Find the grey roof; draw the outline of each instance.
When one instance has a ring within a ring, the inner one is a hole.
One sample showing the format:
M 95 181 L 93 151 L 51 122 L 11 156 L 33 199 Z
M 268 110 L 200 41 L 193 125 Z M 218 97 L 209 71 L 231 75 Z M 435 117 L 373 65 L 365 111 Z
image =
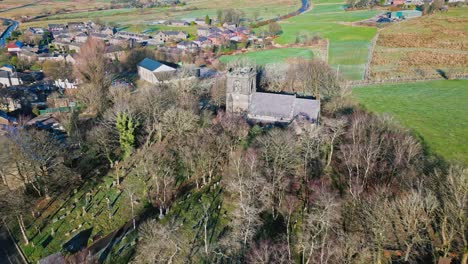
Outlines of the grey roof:
M 304 118 L 310 121 L 316 121 L 318 117 L 320 109 L 320 104 L 318 100 L 310 99 L 298 98 L 294 95 L 267 93 L 261 93 L 257 92 L 252 94 L 249 109 L 249 115 L 260 118 L 265 117 L 270 117 L 285 122 L 289 122 L 296 118 Z
M 300 98 L 296 98 L 295 100 L 293 117 L 295 118 L 299 117 L 303 117 L 311 121 L 316 121 L 318 117 L 320 110 L 320 104 L 319 100 L 306 99 Z
M 267 93 L 257 93 L 252 93 L 251 102 L 249 108 L 249 114 L 257 116 L 268 116 L 288 120 L 292 119 L 293 110 L 293 106 L 295 99 L 295 95 L 290 95 Z

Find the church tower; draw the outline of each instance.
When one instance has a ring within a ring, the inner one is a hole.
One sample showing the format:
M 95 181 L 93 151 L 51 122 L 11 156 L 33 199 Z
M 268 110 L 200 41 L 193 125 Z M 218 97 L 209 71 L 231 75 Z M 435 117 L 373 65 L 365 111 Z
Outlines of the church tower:
M 246 112 L 249 107 L 251 95 L 256 92 L 256 78 L 257 74 L 254 68 L 250 67 L 246 68 L 229 69 L 227 76 L 226 103 L 226 111 L 232 113 L 239 113 Z

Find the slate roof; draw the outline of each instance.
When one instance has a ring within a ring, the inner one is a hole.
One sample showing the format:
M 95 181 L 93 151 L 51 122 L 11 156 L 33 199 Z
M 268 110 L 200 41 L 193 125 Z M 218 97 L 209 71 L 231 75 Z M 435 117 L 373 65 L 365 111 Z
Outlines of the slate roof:
M 306 99 L 300 98 L 296 98 L 295 100 L 293 116 L 294 118 L 299 117 L 303 117 L 310 121 L 315 121 L 318 117 L 320 110 L 320 104 L 319 100 Z
M 249 114 L 257 116 L 269 116 L 277 118 L 288 119 L 292 119 L 293 110 L 293 106 L 295 99 L 295 95 L 290 95 L 267 93 L 259 93 L 257 92 L 252 94 L 251 101 L 249 108 Z
M 254 92 L 251 97 L 251 101 L 249 107 L 249 115 L 255 118 L 270 117 L 285 122 L 289 122 L 296 118 L 304 118 L 310 121 L 316 121 L 320 110 L 320 104 L 318 100 L 298 98 L 294 95 Z

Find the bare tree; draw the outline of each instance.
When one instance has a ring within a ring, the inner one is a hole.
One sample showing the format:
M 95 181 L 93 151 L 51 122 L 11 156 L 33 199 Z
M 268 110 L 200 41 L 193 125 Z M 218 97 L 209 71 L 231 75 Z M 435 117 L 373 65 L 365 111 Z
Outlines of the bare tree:
M 443 257 L 447 257 L 452 252 L 462 253 L 462 263 L 466 262 L 468 255 L 464 250 L 468 246 L 466 230 L 466 216 L 468 196 L 468 170 L 461 167 L 451 167 L 446 174 L 439 172 L 437 172 L 431 182 L 434 183 L 431 187 L 432 191 L 438 196 L 440 206 L 437 211 L 439 221 L 437 223 L 436 230 L 438 230 L 441 238 L 441 246 L 443 253 Z
M 277 209 L 281 207 L 284 199 L 289 182 L 290 176 L 298 166 L 299 158 L 295 139 L 290 131 L 282 131 L 278 129 L 273 129 L 263 136 L 257 139 L 258 144 L 261 149 L 261 157 L 265 162 L 263 175 L 266 179 L 265 192 L 263 197 L 265 204 L 269 204 L 272 210 L 273 217 L 277 218 Z
M 189 244 L 184 239 L 183 235 L 179 234 L 177 227 L 174 223 L 165 225 L 159 224 L 153 221 L 149 221 L 142 224 L 139 230 L 139 234 L 140 240 L 137 247 L 137 251 L 135 259 L 135 263 L 160 263 L 162 264 L 179 263 L 183 262 L 183 257 L 187 250 Z
M 259 176 L 258 167 L 258 161 L 255 153 L 252 151 L 245 153 L 235 151 L 230 156 L 230 161 L 228 171 L 225 177 L 227 189 L 232 196 L 236 206 L 232 214 L 232 232 L 227 239 L 230 249 L 234 248 L 237 250 L 244 251 L 251 240 L 254 236 L 257 229 L 262 222 L 260 218 L 259 214 L 263 208 L 259 195 L 262 191 L 264 181 Z
M 246 263 L 253 264 L 267 264 L 271 263 L 280 264 L 293 263 L 288 259 L 287 250 L 287 246 L 284 244 L 279 242 L 275 243 L 271 241 L 267 240 L 263 240 L 256 244 L 251 247 L 246 257 Z
M 74 71 L 75 77 L 82 82 L 79 91 L 78 96 L 81 101 L 86 104 L 90 111 L 100 114 L 107 108 L 109 104 L 108 93 L 111 82 L 111 68 L 107 58 L 105 56 L 105 46 L 103 42 L 99 40 L 91 38 L 88 39 L 81 48 L 80 52 L 77 56 Z
M 378 117 L 362 112 L 357 112 L 352 115 L 349 128 L 346 134 L 346 141 L 340 145 L 340 160 L 344 166 L 344 173 L 349 192 L 356 199 L 372 185 L 386 185 L 384 186 L 411 184 L 411 176 L 414 175 L 414 167 L 421 152 L 419 143 L 415 140 L 405 131 L 394 125 L 392 121 L 384 116 Z M 404 175 L 409 181 L 396 180 Z
M 302 263 L 308 264 L 311 263 L 330 263 L 330 259 L 332 255 L 331 251 L 334 246 L 331 239 L 335 226 L 334 222 L 338 213 L 338 205 L 334 196 L 323 189 L 318 191 L 317 197 L 308 211 L 304 218 L 304 221 L 299 232 L 297 245 L 298 249 L 301 253 L 302 259 Z

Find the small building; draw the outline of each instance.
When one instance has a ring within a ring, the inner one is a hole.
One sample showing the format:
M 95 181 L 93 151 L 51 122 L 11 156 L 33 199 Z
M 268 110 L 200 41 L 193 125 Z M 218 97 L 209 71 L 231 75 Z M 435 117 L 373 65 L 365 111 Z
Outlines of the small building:
M 3 87 L 8 87 L 12 86 L 19 85 L 23 84 L 22 75 L 21 73 L 6 71 L 0 70 L 0 85 Z
M 116 36 L 112 37 L 109 41 L 109 44 L 124 47 L 128 46 L 129 43 L 128 40 L 122 37 L 119 36 L 115 37 Z
M 224 26 L 222 27 L 226 29 L 235 30 L 238 26 L 238 24 L 234 23 L 229 23 L 225 22 L 222 26 Z
M 60 34 L 56 36 L 53 38 L 57 41 L 64 42 L 71 42 L 72 40 L 72 36 L 69 34 Z
M 49 61 L 65 62 L 70 63 L 75 63 L 75 61 L 73 57 L 71 55 L 67 54 L 60 54 L 54 53 L 52 54 L 40 54 L 36 57 L 38 57 L 38 61 L 42 62 Z
M 194 50 L 198 48 L 197 44 L 191 41 L 183 41 L 178 43 L 177 44 L 177 48 L 179 49 L 186 50 L 190 50 L 188 51 Z
M 193 42 L 199 46 L 197 47 L 204 48 L 208 48 L 213 46 L 213 43 L 206 37 L 200 37 L 196 39 Z
M 11 42 L 6 45 L 6 46 L 8 50 L 8 52 L 17 52 L 21 51 L 21 50 L 24 45 L 22 42 L 18 41 L 11 41 Z
M 191 25 L 187 22 L 182 20 L 170 20 L 166 21 L 167 26 L 168 25 L 175 26 L 187 26 Z
M 55 47 L 58 48 L 65 50 L 66 52 L 75 51 L 73 52 L 79 53 L 81 49 L 81 43 L 77 43 L 73 42 L 69 43 L 65 42 L 54 42 Z
M 37 60 L 37 54 L 34 52 L 26 50 L 21 50 L 21 51 L 17 53 L 18 58 L 25 61 L 32 62 Z
M 56 33 L 54 32 L 59 32 L 63 31 L 67 29 L 67 26 L 64 24 L 49 24 L 48 26 L 48 30 L 51 32 Z
M 158 31 L 153 37 L 157 42 L 164 43 L 170 41 L 176 41 L 185 40 L 188 38 L 188 34 L 186 32 L 182 31 Z
M 32 34 L 32 35 L 39 36 L 43 36 L 45 32 L 46 31 L 42 28 L 38 27 L 29 27 L 26 31 Z
M 97 39 L 99 39 L 105 41 L 109 40 L 112 37 L 109 35 L 98 33 L 92 33 L 91 32 L 90 37 Z
M 100 31 L 101 34 L 105 34 L 111 36 L 115 34 L 116 33 L 116 29 L 113 27 L 103 27 L 105 28 L 101 28 Z
M 201 18 L 196 18 L 194 21 L 195 24 L 201 26 L 208 26 L 211 24 L 211 20 L 210 18 L 207 25 L 206 21 L 207 22 L 205 19 Z
M 422 16 L 422 12 L 417 10 L 403 10 L 401 11 L 393 12 L 389 12 L 389 18 L 392 19 L 409 19 L 413 18 L 420 17 Z
M 67 28 L 70 30 L 77 31 L 83 30 L 86 29 L 86 24 L 83 22 L 68 22 Z
M 146 58 L 140 62 L 137 67 L 138 69 L 138 74 L 140 78 L 148 82 L 155 84 L 159 83 L 164 80 L 176 73 L 176 69 L 172 67 L 157 61 L 147 58 Z
M 68 79 L 62 80 L 63 79 L 58 79 L 54 81 L 54 85 L 62 89 L 77 89 L 77 87 L 78 83 L 75 81 L 69 81 Z
M 75 34 L 74 40 L 75 42 L 82 43 L 86 42 L 86 41 L 88 37 L 88 35 L 86 33 L 82 32 L 80 33 L 76 35 Z

